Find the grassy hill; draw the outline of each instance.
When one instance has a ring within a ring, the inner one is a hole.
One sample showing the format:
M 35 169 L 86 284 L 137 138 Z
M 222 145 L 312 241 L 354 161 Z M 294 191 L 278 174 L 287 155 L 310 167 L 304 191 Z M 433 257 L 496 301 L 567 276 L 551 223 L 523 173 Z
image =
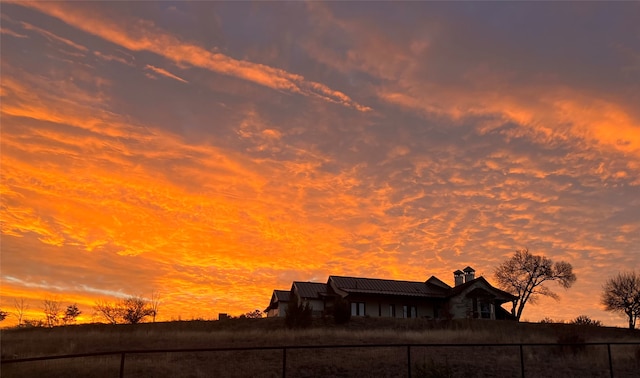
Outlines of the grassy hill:
M 487 321 L 454 321 L 447 323 L 436 323 L 421 319 L 372 319 L 355 318 L 346 325 L 338 326 L 317 318 L 311 328 L 302 330 L 285 329 L 283 319 L 233 319 L 222 321 L 194 321 L 121 325 L 90 324 L 63 327 L 1 330 L 2 360 L 52 355 L 128 350 L 192 348 L 261 347 L 308 345 L 430 344 L 517 343 L 600 342 L 640 342 L 640 331 L 603 327 Z M 282 376 L 282 350 L 256 351 L 163 353 L 126 356 L 125 376 L 146 377 L 164 376 L 179 377 L 222 376 Z M 384 348 L 304 349 L 287 351 L 287 376 L 407 376 L 407 352 L 406 348 Z M 519 347 L 411 347 L 413 376 L 477 376 L 520 376 Z M 581 348 L 531 346 L 523 349 L 527 376 L 608 376 L 607 346 L 589 346 Z M 77 376 L 118 377 L 121 356 L 104 356 L 78 359 L 34 362 L 2 365 L 2 377 L 35 376 L 41 374 L 48 376 Z M 611 346 L 616 377 L 631 374 L 640 368 L 640 345 Z

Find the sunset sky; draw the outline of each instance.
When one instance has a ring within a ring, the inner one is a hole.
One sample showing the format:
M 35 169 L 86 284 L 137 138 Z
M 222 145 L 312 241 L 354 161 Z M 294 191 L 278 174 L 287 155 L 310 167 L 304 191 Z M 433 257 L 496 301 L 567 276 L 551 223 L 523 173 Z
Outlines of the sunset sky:
M 433 275 L 453 285 L 453 271 L 469 265 L 492 282 L 494 268 L 520 248 L 572 263 L 578 281 L 567 291 L 552 283 L 561 300 L 546 299 L 527 306 L 522 318 L 535 322 L 545 317 L 567 321 L 583 313 L 608 325 L 625 326 L 625 317 L 605 312 L 599 302 L 603 281 L 620 271 L 640 268 L 640 3 L 384 2 L 319 3 L 127 2 L 1 3 L 1 309 L 12 312 L 15 298 L 24 298 L 29 305 L 28 318 L 42 318 L 42 299 L 57 298 L 65 305 L 77 302 L 86 321 L 91 321 L 94 301 L 160 292 L 159 320 L 214 318 L 221 312 L 236 315 L 267 307 L 272 289 L 289 289 L 293 280 L 326 282 L 329 274 L 422 281 Z M 16 324 L 13 317 L 1 325 Z

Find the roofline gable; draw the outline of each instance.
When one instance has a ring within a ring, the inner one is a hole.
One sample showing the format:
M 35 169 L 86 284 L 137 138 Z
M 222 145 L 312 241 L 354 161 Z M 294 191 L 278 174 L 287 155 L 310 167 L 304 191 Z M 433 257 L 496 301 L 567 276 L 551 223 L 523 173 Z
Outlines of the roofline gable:
M 431 276 L 430 278 L 425 281 L 425 283 L 442 287 L 443 288 L 449 289 L 452 287 L 446 283 L 435 276 Z
M 475 278 L 475 279 L 454 287 L 450 291 L 448 297 L 456 296 L 462 292 L 467 288 L 471 286 L 480 282 L 485 285 L 487 290 L 491 291 L 499 296 L 507 299 L 508 300 L 517 300 L 519 297 L 507 292 L 500 289 L 496 288 L 489 283 L 484 277 L 480 276 L 481 277 Z

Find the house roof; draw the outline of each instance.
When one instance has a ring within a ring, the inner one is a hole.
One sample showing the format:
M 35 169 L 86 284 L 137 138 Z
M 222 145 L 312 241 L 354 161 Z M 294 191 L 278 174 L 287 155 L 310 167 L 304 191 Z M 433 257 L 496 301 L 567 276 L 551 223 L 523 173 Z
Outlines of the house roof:
M 495 295 L 499 299 L 506 301 L 510 301 L 519 298 L 507 292 L 494 287 L 483 277 L 478 277 L 477 279 L 471 280 L 459 285 L 452 288 L 448 291 L 447 296 L 449 297 L 457 295 L 461 293 L 472 285 L 480 282 L 485 284 L 487 289 Z
M 447 289 L 435 284 L 427 282 L 399 281 L 395 280 L 334 276 L 330 276 L 328 281 L 333 283 L 335 287 L 348 293 L 371 294 L 395 295 L 421 297 L 445 297 Z
M 273 290 L 272 301 L 266 311 L 277 307 L 277 303 L 290 301 L 291 293 L 295 290 L 301 298 L 320 298 L 334 294 L 328 292 L 328 287 L 350 294 L 365 294 L 433 298 L 439 298 L 444 299 L 459 295 L 476 283 L 481 286 L 472 291 L 471 295 L 490 295 L 502 303 L 514 300 L 519 297 L 494 287 L 482 276 L 454 287 L 450 286 L 433 275 L 425 282 L 406 281 L 340 276 L 329 276 L 327 283 L 293 281 L 291 291 L 279 290 Z
M 298 295 L 302 298 L 319 298 L 321 293 L 327 293 L 327 284 L 323 283 L 293 281 L 292 289 L 294 285 L 297 289 Z
M 439 286 L 445 289 L 449 289 L 452 287 L 450 286 L 441 280 L 434 276 L 432 276 L 427 280 L 425 281 L 426 283 L 434 285 Z
M 284 290 L 274 290 L 271 299 L 269 306 L 264 310 L 265 313 L 272 309 L 278 308 L 279 306 L 279 302 L 289 302 L 290 298 L 290 291 Z
M 274 294 L 276 301 L 283 302 L 288 302 L 290 299 L 290 291 L 288 290 L 274 290 Z

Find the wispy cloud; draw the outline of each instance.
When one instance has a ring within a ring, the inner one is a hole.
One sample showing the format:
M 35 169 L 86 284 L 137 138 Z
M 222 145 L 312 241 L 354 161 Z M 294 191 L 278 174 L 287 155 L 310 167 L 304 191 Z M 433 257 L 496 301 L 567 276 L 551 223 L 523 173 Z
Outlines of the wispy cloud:
M 106 61 L 114 61 L 130 66 L 134 66 L 134 63 L 126 58 L 119 56 L 116 55 L 103 53 L 99 51 L 93 51 L 93 54 L 101 59 L 105 60 Z
M 152 22 L 129 22 L 132 20 L 111 20 L 93 17 L 90 12 L 84 12 L 78 7 L 70 7 L 62 4 L 46 3 L 25 3 L 23 4 L 62 20 L 72 26 L 133 51 L 139 51 L 144 50 L 156 53 L 178 64 L 185 64 L 210 70 L 214 72 L 239 78 L 274 89 L 309 96 L 314 96 L 362 111 L 370 111 L 369 107 L 357 103 L 344 93 L 334 90 L 323 84 L 305 79 L 304 76 L 262 64 L 242 60 L 238 60 L 215 51 L 210 51 L 199 46 L 185 42 L 155 26 Z
M 3 34 L 9 35 L 18 38 L 27 38 L 27 35 L 21 34 L 10 29 L 5 27 L 1 27 L 3 28 L 0 28 L 0 33 Z
M 87 52 L 88 48 L 84 46 L 74 42 L 70 40 L 59 36 L 53 33 L 48 31 L 25 22 L 21 22 L 22 27 L 26 30 L 33 31 L 43 36 L 49 40 L 53 42 L 57 42 L 69 47 L 80 51 Z
M 176 80 L 184 83 L 188 83 L 189 82 L 173 74 L 162 68 L 157 67 L 150 65 L 146 65 L 145 68 L 146 69 L 151 71 L 162 76 Z

